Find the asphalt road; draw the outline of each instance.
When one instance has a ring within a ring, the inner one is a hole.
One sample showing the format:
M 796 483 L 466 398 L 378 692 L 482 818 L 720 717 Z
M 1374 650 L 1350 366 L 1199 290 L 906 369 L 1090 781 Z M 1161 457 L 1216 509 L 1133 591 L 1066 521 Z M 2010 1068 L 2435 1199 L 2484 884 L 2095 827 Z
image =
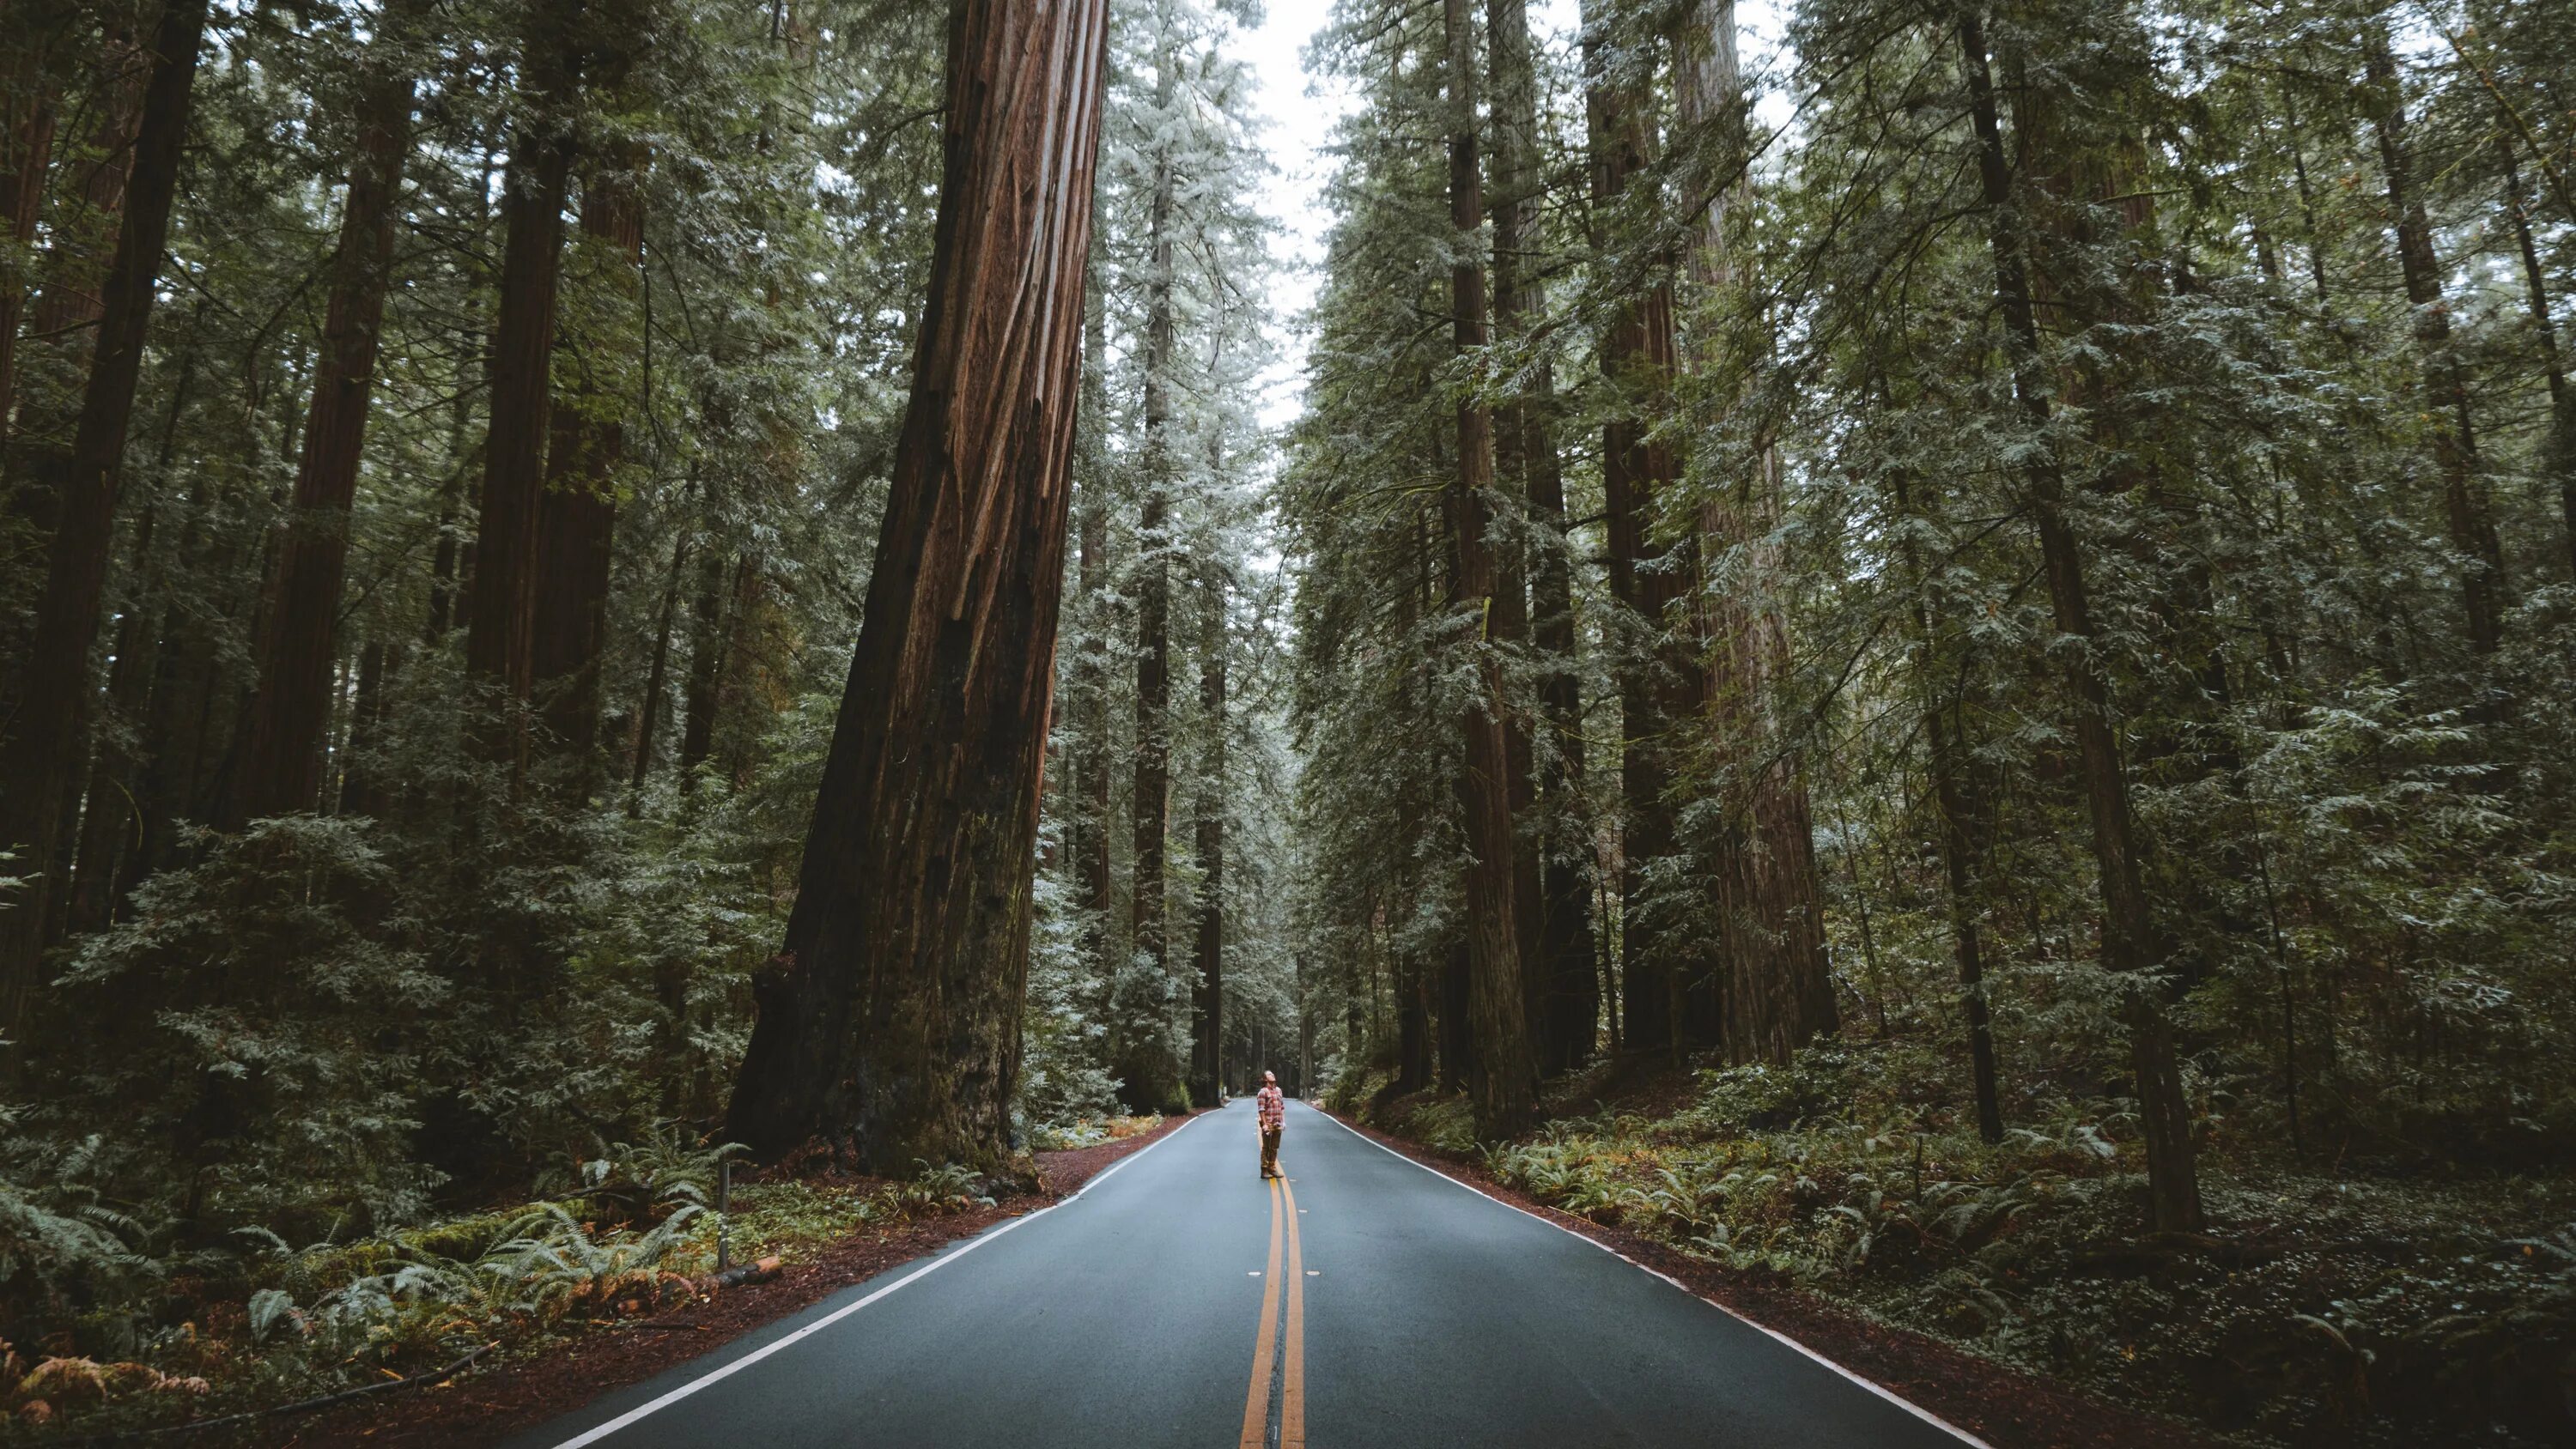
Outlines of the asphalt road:
M 1693 1449 L 1954 1449 L 1970 1441 L 1587 1241 L 1441 1177 L 1292 1102 L 1283 1153 L 1287 1184 L 1260 1182 L 1251 1103 L 1240 1101 L 1115 1164 L 1075 1198 L 897 1268 L 715 1352 L 511 1441 L 510 1449 L 677 1446 L 741 1449 L 986 1446 L 1411 1449 L 1415 1446 L 1689 1446 Z

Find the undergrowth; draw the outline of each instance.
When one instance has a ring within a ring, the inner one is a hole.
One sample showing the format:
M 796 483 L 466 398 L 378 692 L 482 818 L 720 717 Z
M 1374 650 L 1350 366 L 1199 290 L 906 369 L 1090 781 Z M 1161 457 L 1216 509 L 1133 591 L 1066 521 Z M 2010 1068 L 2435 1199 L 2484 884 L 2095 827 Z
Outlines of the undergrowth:
M 719 1229 L 716 1181 L 731 1147 L 701 1147 L 664 1128 L 639 1143 L 614 1143 L 563 1165 L 565 1196 L 346 1242 L 296 1246 L 267 1233 L 246 1234 L 232 1251 L 163 1252 L 151 1228 L 62 1191 L 29 1191 L 0 1182 L 0 1281 L 10 1285 L 7 1316 L 27 1341 L 0 1345 L 0 1415 L 29 1439 L 82 1437 L 287 1403 L 440 1367 L 483 1345 L 525 1352 L 582 1331 L 680 1309 L 710 1293 Z M 734 1184 L 723 1223 L 734 1261 L 806 1258 L 861 1231 L 891 1232 L 915 1220 L 993 1205 L 979 1173 L 925 1163 L 909 1181 L 790 1178 Z
M 1629 1229 L 1729 1268 L 1779 1276 L 1881 1322 L 1933 1336 L 2009 1365 L 2259 1441 L 2307 1446 L 2562 1443 L 2576 1414 L 2576 1183 L 2562 1176 L 2371 1177 L 2262 1167 L 2218 1137 L 2203 1155 L 2207 1234 L 2142 1234 L 2145 1184 L 2133 1119 L 2122 1099 L 2069 1103 L 1991 1146 L 1944 1115 L 1903 1100 L 1904 1049 L 1826 1047 L 1805 1053 L 1791 1067 L 1700 1070 L 1687 1104 L 1656 1116 L 1583 1101 L 1581 1080 L 1559 1098 L 1558 1114 L 1530 1138 L 1480 1149 L 1496 1179 L 1565 1211 Z M 1464 1100 L 1423 1094 L 1384 1102 L 1380 1123 L 1444 1151 L 1475 1153 Z M 1378 1078 L 1343 1083 L 1336 1104 L 1367 1113 Z

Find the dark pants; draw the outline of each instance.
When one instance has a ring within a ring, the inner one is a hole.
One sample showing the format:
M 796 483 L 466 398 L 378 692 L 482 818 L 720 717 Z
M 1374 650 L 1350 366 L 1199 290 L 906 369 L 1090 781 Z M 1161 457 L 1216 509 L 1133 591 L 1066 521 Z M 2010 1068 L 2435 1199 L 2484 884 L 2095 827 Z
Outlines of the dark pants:
M 1265 1178 L 1278 1175 L 1278 1155 L 1282 1134 L 1282 1128 L 1263 1128 L 1260 1134 L 1262 1145 L 1262 1174 Z

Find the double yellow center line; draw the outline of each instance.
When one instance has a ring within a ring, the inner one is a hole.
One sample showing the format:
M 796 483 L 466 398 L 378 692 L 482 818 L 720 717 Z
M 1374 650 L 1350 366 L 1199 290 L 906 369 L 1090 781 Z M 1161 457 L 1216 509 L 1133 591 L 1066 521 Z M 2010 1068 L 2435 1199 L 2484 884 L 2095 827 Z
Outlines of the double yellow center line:
M 1304 1449 L 1302 1257 L 1293 1191 L 1283 1176 L 1270 1182 L 1271 1217 L 1265 1286 L 1239 1449 L 1268 1449 L 1267 1433 L 1274 1371 L 1278 1380 L 1281 1430 L 1277 1449 Z M 1283 1348 L 1279 1327 L 1284 1229 L 1286 1313 Z

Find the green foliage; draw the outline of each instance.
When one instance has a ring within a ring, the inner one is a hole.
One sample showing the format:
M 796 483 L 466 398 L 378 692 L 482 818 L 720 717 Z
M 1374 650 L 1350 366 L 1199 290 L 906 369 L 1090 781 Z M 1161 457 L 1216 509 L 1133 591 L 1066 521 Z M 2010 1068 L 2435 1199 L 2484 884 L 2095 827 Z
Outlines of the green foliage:
M 161 1278 L 164 1265 L 138 1246 L 148 1236 L 140 1223 L 97 1202 L 95 1192 L 64 1184 L 32 1189 L 0 1177 L 0 1301 L 61 1303 L 67 1294 L 112 1299 L 135 1293 Z
M 200 865 L 155 876 L 138 888 L 135 918 L 83 942 L 60 987 L 83 1006 L 84 1050 L 67 1082 L 104 1130 L 85 1159 L 89 1176 L 128 1188 L 155 1179 L 167 1205 L 215 1227 L 257 1223 L 285 1233 L 311 1233 L 354 1214 L 361 1223 L 397 1223 L 420 1215 L 436 1178 L 409 1155 L 409 1135 L 419 1127 L 418 1055 L 391 1045 L 444 1004 L 449 988 L 399 936 L 372 928 L 397 891 L 390 868 L 359 821 L 297 817 L 261 822 L 239 838 L 212 841 Z M 165 1160 L 158 1144 L 179 1144 Z
M 577 1162 L 579 1189 L 588 1211 L 602 1221 L 628 1225 L 665 1212 L 675 1214 L 687 1206 L 711 1206 L 718 1189 L 722 1164 L 745 1153 L 739 1143 L 707 1147 L 690 1138 L 676 1123 L 660 1122 L 640 1144 L 610 1143 L 600 1145 L 598 1156 Z
M 2576 1344 L 2569 1308 L 2576 1244 L 2561 1221 L 2575 1201 L 2564 1182 L 2353 1183 L 2315 1174 L 2248 1170 L 2215 1196 L 2212 1214 L 2230 1225 L 2205 1236 L 2142 1240 L 2135 1230 L 2138 1146 L 2120 1111 L 2072 1112 L 1991 1146 L 1958 1129 L 1871 1118 L 1872 1102 L 1900 1089 L 1905 1057 L 1817 1051 L 1787 1072 L 1705 1071 L 1694 1099 L 1673 1113 L 1560 1118 L 1531 1140 L 1489 1148 L 1485 1162 L 1499 1180 L 1565 1210 L 1638 1231 L 1731 1268 L 1781 1274 L 1891 1324 L 1942 1337 L 2028 1370 L 2232 1426 L 2296 1440 L 2316 1425 L 2391 1444 L 2467 1413 L 2522 1426 L 2545 1423 L 2558 1357 Z M 1784 1111 L 1803 1079 L 1833 1078 L 1857 1113 Z

